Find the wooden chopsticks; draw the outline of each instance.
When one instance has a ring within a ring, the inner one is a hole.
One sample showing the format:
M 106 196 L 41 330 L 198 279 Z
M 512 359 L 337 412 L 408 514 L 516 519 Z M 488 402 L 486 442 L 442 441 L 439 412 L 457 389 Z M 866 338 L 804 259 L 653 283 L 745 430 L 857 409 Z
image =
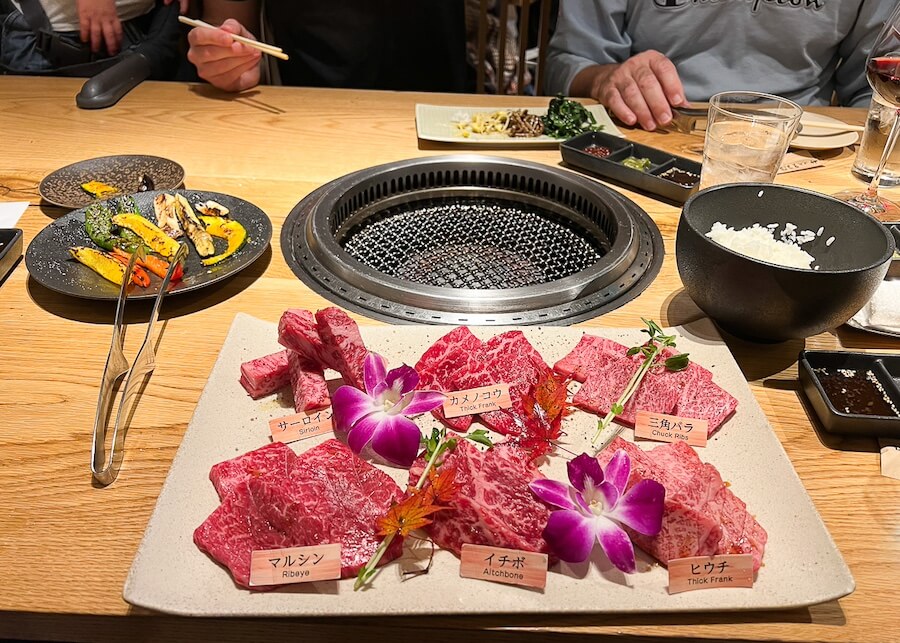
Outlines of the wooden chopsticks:
M 238 35 L 229 33 L 228 35 L 235 41 L 239 42 L 256 49 L 268 55 L 284 60 L 289 60 L 288 55 L 284 53 L 282 49 L 276 46 L 254 40 Z M 215 29 L 219 28 L 200 20 L 193 19 L 183 16 L 179 16 L 179 21 L 184 24 L 194 27 Z

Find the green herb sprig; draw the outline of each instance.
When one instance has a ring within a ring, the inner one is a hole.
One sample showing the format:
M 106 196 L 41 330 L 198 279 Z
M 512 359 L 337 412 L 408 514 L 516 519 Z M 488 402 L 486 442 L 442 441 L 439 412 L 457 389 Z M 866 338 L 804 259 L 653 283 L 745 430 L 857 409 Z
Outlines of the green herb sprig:
M 624 406 L 638 389 L 646 373 L 652 368 L 662 366 L 670 371 L 680 371 L 686 369 L 689 364 L 689 357 L 687 353 L 676 354 L 666 359 L 661 365 L 656 358 L 664 349 L 675 347 L 676 335 L 666 335 L 656 322 L 641 318 L 648 328 L 641 330 L 650 336 L 647 342 L 641 345 L 632 347 L 626 352 L 629 357 L 639 354 L 644 358 L 641 365 L 629 381 L 624 390 L 605 417 L 598 422 L 598 429 L 592 441 L 592 446 L 615 417 L 624 411 Z M 606 447 L 613 439 L 621 433 L 624 427 L 620 426 L 597 450 L 599 451 Z

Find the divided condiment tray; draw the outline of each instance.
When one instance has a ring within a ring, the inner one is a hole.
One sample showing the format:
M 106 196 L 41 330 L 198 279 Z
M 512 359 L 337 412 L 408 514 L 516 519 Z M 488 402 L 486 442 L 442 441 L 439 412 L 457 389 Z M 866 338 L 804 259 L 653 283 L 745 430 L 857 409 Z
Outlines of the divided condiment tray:
M 823 429 L 830 433 L 846 435 L 900 438 L 900 355 L 831 351 L 804 351 L 800 352 L 798 368 L 801 386 L 819 419 Z
M 560 144 L 561 155 L 565 163 L 573 167 L 638 189 L 683 204 L 699 187 L 701 164 L 686 158 L 674 155 L 659 149 L 633 142 L 601 132 L 588 132 Z M 622 163 L 630 157 L 650 160 L 650 166 L 645 170 L 637 170 Z M 609 156 L 603 157 L 584 151 L 592 146 L 609 149 Z

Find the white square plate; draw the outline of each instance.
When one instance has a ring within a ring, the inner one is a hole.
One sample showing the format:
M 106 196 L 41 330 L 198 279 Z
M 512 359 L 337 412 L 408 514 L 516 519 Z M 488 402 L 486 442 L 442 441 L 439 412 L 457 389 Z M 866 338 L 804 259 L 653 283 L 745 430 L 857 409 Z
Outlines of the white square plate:
M 292 585 L 270 592 L 252 592 L 235 586 L 228 571 L 201 552 L 192 542 L 192 533 L 220 503 L 207 475 L 212 465 L 269 443 L 268 420 L 294 413 L 277 394 L 254 402 L 237 383 L 241 362 L 279 350 L 276 325 L 240 313 L 235 319 L 177 453 L 126 582 L 123 598 L 133 605 L 179 615 L 245 617 L 508 613 L 614 613 L 790 609 L 836 599 L 853 591 L 855 582 L 732 356 L 707 320 L 676 329 L 679 349 L 713 372 L 715 381 L 739 399 L 737 412 L 699 453 L 702 460 L 714 464 L 769 535 L 762 566 L 753 589 L 711 589 L 668 595 L 666 570 L 637 550 L 639 573 L 625 576 L 612 567 L 597 547 L 590 563 L 552 567 L 544 591 L 460 578 L 458 559 L 447 551 L 437 551 L 429 574 L 402 580 L 395 562 L 384 567 L 367 590 L 353 592 L 353 579 Z M 360 328 L 367 346 L 385 357 L 391 366 L 414 363 L 432 342 L 449 331 L 449 327 L 377 326 Z M 568 352 L 585 331 L 577 328 L 526 327 L 521 329 L 550 365 Z M 595 416 L 577 411 L 565 419 L 562 446 L 576 453 L 586 450 L 597 423 Z M 631 346 L 646 339 L 637 329 L 589 329 Z M 565 481 L 565 459 L 555 455 L 541 469 L 546 476 Z M 294 451 L 303 452 L 328 438 L 324 436 L 293 443 Z M 401 486 L 406 484 L 408 471 L 383 467 Z M 506 329 L 472 328 L 483 340 Z M 428 413 L 417 420 L 423 428 L 437 424 Z M 631 440 L 631 429 L 622 434 Z

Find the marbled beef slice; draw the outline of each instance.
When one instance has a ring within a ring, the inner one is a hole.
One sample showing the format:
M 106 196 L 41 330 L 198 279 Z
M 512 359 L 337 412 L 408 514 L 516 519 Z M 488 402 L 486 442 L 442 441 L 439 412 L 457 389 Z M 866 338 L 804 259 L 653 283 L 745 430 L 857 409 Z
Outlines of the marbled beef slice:
M 249 463 L 268 462 L 277 442 L 230 461 L 230 466 L 219 470 L 231 473 L 229 491 L 221 504 L 194 533 L 194 540 L 199 548 L 230 569 L 236 583 L 248 587 L 251 553 L 255 550 L 339 542 L 342 548 L 342 577 L 354 577 L 373 554 L 381 540 L 376 534 L 376 520 L 387 512 L 392 503 L 401 500 L 402 492 L 389 476 L 358 457 L 344 444 L 336 440 L 330 440 L 295 458 L 286 474 L 282 469 L 255 471 Z M 394 559 L 401 553 L 402 543 L 398 538 L 382 558 L 382 564 Z M 261 459 L 259 452 L 264 450 L 266 458 Z
M 368 351 L 362 339 L 357 324 L 341 309 L 334 307 L 330 307 L 316 312 L 315 316 L 317 324 L 318 334 L 324 345 L 324 356 L 328 366 L 341 373 L 345 384 L 364 390 L 364 362 Z

